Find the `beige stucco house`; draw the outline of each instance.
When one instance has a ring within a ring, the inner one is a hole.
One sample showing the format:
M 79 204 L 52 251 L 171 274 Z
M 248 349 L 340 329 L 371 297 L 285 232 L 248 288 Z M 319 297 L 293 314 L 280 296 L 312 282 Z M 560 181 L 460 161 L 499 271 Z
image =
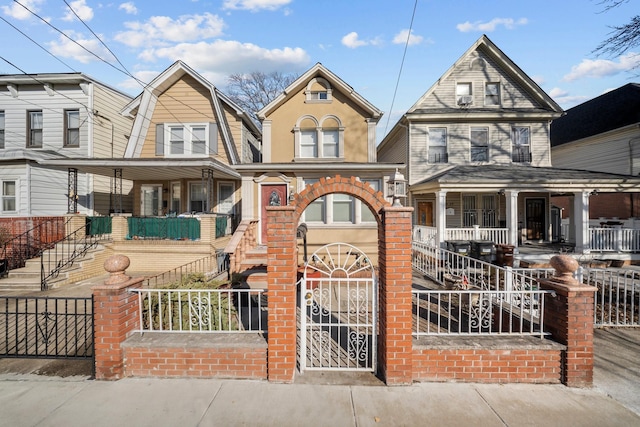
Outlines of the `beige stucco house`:
M 262 123 L 262 164 L 239 164 L 235 168 L 242 176 L 242 219 L 258 219 L 259 241 L 266 244 L 266 206 L 275 204 L 286 205 L 291 194 L 299 192 L 307 185 L 315 182 L 322 177 L 331 177 L 338 175 L 359 179 L 382 191 L 387 180 L 403 164 L 378 162 L 376 150 L 376 126 L 383 113 L 361 96 L 350 86 L 319 62 L 292 83 L 274 100 L 257 113 Z M 377 224 L 371 212 L 358 200 L 344 194 L 330 194 L 315 201 L 305 212 L 302 220 L 308 228 L 307 240 L 310 254 L 316 248 L 325 244 L 338 241 L 349 243 L 367 252 L 377 253 Z

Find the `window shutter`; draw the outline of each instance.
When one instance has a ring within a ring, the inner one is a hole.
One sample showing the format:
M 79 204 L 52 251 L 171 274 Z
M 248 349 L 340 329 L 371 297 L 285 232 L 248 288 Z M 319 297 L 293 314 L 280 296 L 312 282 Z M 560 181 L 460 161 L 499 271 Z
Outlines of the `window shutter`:
M 155 154 L 159 156 L 163 156 L 164 154 L 164 124 L 157 124 L 156 127 L 155 153 Z
M 209 123 L 209 154 L 218 154 L 218 130 L 217 123 Z

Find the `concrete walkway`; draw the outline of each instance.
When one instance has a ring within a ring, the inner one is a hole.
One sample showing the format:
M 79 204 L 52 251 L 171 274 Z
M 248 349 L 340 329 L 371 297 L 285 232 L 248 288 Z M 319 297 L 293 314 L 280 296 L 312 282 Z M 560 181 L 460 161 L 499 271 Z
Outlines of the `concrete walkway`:
M 402 387 L 290 384 L 275 384 L 264 381 L 172 379 L 126 379 L 110 382 L 73 378 L 67 379 L 4 374 L 0 378 L 0 426 L 181 426 L 359 426 L 546 426 L 640 426 L 640 416 L 627 409 L 614 400 L 595 390 L 572 389 L 559 385 L 491 385 L 448 383 L 423 383 Z

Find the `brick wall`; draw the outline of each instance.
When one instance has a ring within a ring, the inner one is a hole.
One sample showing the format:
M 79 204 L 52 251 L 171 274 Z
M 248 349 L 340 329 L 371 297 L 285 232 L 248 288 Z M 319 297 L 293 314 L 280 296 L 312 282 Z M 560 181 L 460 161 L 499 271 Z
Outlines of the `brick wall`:
M 267 346 L 264 338 L 254 334 L 172 334 L 155 333 L 146 335 L 134 334 L 123 343 L 124 376 L 147 377 L 179 377 L 212 378 L 267 379 Z
M 551 341 L 530 337 L 500 339 L 496 344 L 496 339 L 485 337 L 473 339 L 453 337 L 447 338 L 433 337 L 435 338 L 422 338 L 414 342 L 413 365 L 413 380 L 418 381 L 447 381 L 489 383 L 543 383 L 548 384 L 561 383 L 561 355 L 565 347 Z

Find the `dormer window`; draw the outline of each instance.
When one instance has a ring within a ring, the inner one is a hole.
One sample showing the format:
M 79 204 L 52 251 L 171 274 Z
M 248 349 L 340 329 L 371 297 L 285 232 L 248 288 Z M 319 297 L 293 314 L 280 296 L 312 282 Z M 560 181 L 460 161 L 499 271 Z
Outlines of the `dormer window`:
M 317 77 L 309 82 L 305 90 L 305 102 L 310 103 L 317 103 L 332 102 L 332 90 L 330 85 L 328 81 L 321 77 Z
M 457 83 L 456 88 L 456 101 L 458 106 L 465 107 L 473 104 L 473 100 L 472 85 L 471 83 Z

